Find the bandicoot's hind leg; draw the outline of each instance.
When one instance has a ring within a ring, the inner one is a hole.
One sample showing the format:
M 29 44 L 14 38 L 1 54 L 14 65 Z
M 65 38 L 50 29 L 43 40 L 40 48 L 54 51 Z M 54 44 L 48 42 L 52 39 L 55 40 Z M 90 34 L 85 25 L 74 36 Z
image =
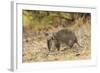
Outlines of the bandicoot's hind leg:
M 70 45 L 70 48 L 72 48 L 74 44 L 74 43 Z
M 69 40 L 68 44 L 70 48 L 72 48 L 75 42 L 76 41 L 70 40 Z

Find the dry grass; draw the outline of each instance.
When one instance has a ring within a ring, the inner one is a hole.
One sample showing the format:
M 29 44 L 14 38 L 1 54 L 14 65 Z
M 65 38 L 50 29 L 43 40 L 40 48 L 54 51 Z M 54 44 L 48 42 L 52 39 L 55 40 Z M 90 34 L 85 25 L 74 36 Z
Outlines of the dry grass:
M 67 47 L 62 47 L 61 46 L 60 51 L 55 50 L 54 52 L 48 52 L 47 43 L 46 45 L 47 41 L 47 36 L 44 35 L 43 31 L 40 32 L 40 34 L 35 33 L 32 31 L 28 31 L 27 33 L 23 32 L 23 49 L 22 56 L 23 60 L 21 61 L 26 62 L 40 62 L 44 61 L 42 62 L 47 61 L 57 61 L 72 60 L 77 60 L 90 59 L 91 57 L 91 33 L 90 34 L 91 30 L 91 25 L 89 21 L 85 22 L 87 23 L 82 23 L 82 20 L 80 19 L 78 20 L 76 20 L 75 24 L 73 26 L 69 27 L 64 27 L 58 26 L 60 27 L 54 28 L 54 27 L 48 30 L 49 33 L 51 33 L 55 31 L 55 32 L 61 29 L 66 28 L 70 29 L 74 31 L 78 39 L 78 41 L 82 47 L 80 47 L 76 45 L 73 46 L 73 48 L 70 48 L 66 46 Z

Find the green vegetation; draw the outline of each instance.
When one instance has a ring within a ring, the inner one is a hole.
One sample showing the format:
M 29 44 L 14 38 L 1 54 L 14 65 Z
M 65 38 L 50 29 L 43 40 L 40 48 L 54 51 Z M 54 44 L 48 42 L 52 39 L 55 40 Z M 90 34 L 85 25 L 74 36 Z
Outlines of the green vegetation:
M 22 18 L 23 20 L 23 27 L 26 28 L 26 27 L 30 29 L 39 29 L 46 28 L 54 26 L 56 27 L 60 25 L 61 27 L 61 25 L 65 27 L 65 26 L 70 25 L 74 25 L 73 21 L 74 23 L 75 21 L 76 20 L 80 18 L 83 18 L 84 20 L 89 16 L 91 15 L 88 13 L 80 13 L 68 12 L 64 12 L 50 11 L 45 11 L 31 10 L 23 10 L 23 14 L 22 12 L 23 16 Z

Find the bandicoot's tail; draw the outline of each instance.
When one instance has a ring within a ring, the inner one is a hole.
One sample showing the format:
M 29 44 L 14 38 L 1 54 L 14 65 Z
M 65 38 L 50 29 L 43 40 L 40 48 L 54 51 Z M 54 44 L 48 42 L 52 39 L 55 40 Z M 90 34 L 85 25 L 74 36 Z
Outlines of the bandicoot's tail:
M 82 45 L 81 47 L 76 37 L 75 41 L 78 46 L 82 48 Z
M 79 41 L 76 42 L 78 46 L 82 48 L 82 46 L 79 46 L 81 45 L 77 42 Z

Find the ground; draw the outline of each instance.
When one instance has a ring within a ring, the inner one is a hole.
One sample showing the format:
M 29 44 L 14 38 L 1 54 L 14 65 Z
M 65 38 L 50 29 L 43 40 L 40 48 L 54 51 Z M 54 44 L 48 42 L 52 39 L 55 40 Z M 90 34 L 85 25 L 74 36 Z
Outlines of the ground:
M 22 61 L 26 63 L 29 62 L 37 62 L 52 61 L 57 61 L 78 60 L 90 59 L 91 57 L 91 25 L 89 21 L 85 23 L 81 23 L 80 24 L 81 20 L 78 20 L 74 23 L 76 24 L 70 27 L 66 27 L 66 30 L 67 28 L 75 32 L 76 35 L 78 39 L 79 44 L 83 47 L 79 47 L 76 43 L 72 48 L 70 48 L 67 46 L 62 46 L 60 49 L 60 51 L 54 50 L 56 51 L 50 52 L 48 51 L 47 44 L 47 39 L 48 37 L 45 32 L 47 31 L 42 30 L 44 31 L 41 30 L 40 32 L 35 32 L 37 31 L 32 30 L 25 32 L 23 32 L 23 47 L 22 56 L 23 60 Z M 49 29 L 48 30 L 47 32 L 50 33 L 56 32 L 60 30 L 65 28 L 65 27 L 59 26 L 57 27 L 53 27 Z

